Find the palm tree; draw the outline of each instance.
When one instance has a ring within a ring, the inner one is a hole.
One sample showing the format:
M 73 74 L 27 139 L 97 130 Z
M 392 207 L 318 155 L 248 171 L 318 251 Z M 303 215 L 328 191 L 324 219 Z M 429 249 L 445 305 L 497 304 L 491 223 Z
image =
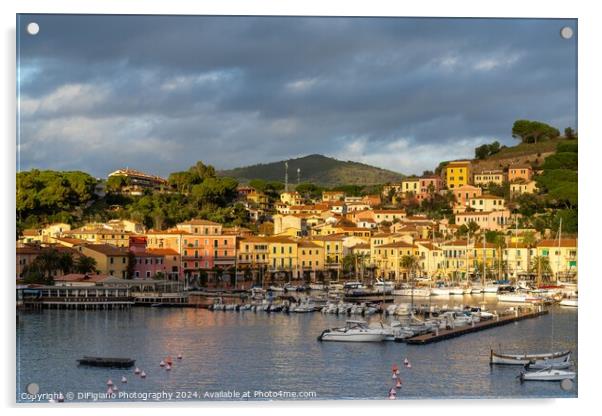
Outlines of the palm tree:
M 531 263 L 531 249 L 535 246 L 536 240 L 535 234 L 530 231 L 528 231 L 522 234 L 522 240 L 523 244 L 527 247 L 527 262 L 528 268 L 530 267 Z
M 411 275 L 414 276 L 416 271 L 420 268 L 420 263 L 417 257 L 413 255 L 404 255 L 401 259 L 401 266 L 405 269 L 409 270 Z
M 539 280 L 541 276 L 550 276 L 552 273 L 552 269 L 550 264 L 549 257 L 545 256 L 534 256 L 530 264 L 530 271 L 535 271 L 537 274 Z
M 81 255 L 76 261 L 75 260 L 74 269 L 77 273 L 86 274 L 91 273 L 95 273 L 97 264 L 95 259 L 91 257 Z

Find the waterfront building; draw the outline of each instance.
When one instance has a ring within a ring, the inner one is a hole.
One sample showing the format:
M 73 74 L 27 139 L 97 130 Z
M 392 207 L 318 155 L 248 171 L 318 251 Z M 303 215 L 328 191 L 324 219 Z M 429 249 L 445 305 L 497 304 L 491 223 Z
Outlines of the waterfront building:
M 445 167 L 445 173 L 446 185 L 448 189 L 455 189 L 465 185 L 469 185 L 471 178 L 471 161 L 453 161 L 448 163 Z
M 524 194 L 532 194 L 537 192 L 537 184 L 534 180 L 528 181 L 521 180 L 517 180 L 516 182 L 510 184 L 510 192 L 511 196 L 515 197 Z
M 503 277 L 505 267 L 500 267 L 500 262 L 504 262 L 500 257 L 500 248 L 495 244 L 486 242 L 484 245 L 482 242 L 476 242 L 472 248 L 472 260 L 471 265 L 476 274 L 481 276 L 482 272 L 482 265 L 485 260 L 487 272 L 489 277 Z
M 518 278 L 529 276 L 530 266 L 530 262 L 536 255 L 536 250 L 534 247 L 530 247 L 521 242 L 515 241 L 510 241 L 507 246 L 503 251 L 504 255 L 504 260 L 506 263 L 507 274 L 511 277 Z
M 502 185 L 505 181 L 506 176 L 502 170 L 486 170 L 474 174 L 473 181 L 474 185 L 486 186 L 492 183 L 498 185 Z
M 416 241 L 415 243 L 418 248 L 418 254 L 420 262 L 421 275 L 436 279 L 443 276 L 444 265 L 445 259 L 443 255 L 443 250 L 438 246 L 430 241 Z
M 324 247 L 314 242 L 306 240 L 298 240 L 298 264 L 304 279 L 308 279 L 312 281 L 316 281 L 316 272 L 324 270 L 325 264 L 325 252 Z
M 377 274 L 381 277 L 388 280 L 392 279 L 397 281 L 402 280 L 409 280 L 411 271 L 402 265 L 404 256 L 414 256 L 419 260 L 419 250 L 416 245 L 402 241 L 397 241 L 390 243 L 376 246 L 374 250 L 374 263 L 377 268 Z M 418 277 L 420 271 L 414 270 Z
M 503 209 L 504 210 L 493 211 L 471 212 L 466 212 L 455 214 L 455 221 L 456 225 L 460 226 L 464 225 L 468 226 L 472 222 L 476 223 L 480 229 L 487 230 L 498 231 L 507 228 L 510 222 L 511 214 L 509 210 Z
M 548 258 L 550 266 L 553 276 L 562 280 L 575 278 L 577 274 L 578 246 L 577 239 L 573 238 L 565 238 L 560 240 L 556 239 L 548 239 L 540 241 L 537 245 L 537 255 L 543 257 Z
M 179 280 L 180 276 L 180 256 L 178 252 L 172 249 L 153 249 L 147 248 L 147 236 L 138 236 L 130 238 L 130 245 L 129 249 L 132 254 L 129 261 L 133 261 L 133 267 L 131 267 L 133 274 L 132 278 L 156 278 L 160 277 L 170 280 Z
M 515 166 L 510 166 L 508 170 L 508 179 L 510 183 L 514 182 L 518 180 L 522 180 L 527 182 L 531 180 L 533 176 L 533 170 L 530 166 L 526 165 L 519 165 Z
M 348 253 L 348 249 L 344 246 L 345 234 L 335 234 L 315 236 L 311 237 L 311 241 L 323 247 L 324 251 L 324 268 L 327 269 L 333 270 L 339 273 L 342 268 L 342 263 L 344 256 Z
M 20 279 L 24 277 L 24 273 L 39 255 L 55 249 L 60 253 L 66 253 L 71 254 L 74 258 L 75 261 L 80 255 L 78 251 L 58 245 L 42 246 L 39 244 L 29 244 L 25 245 L 16 246 L 16 280 Z M 59 268 L 50 272 L 54 279 L 55 278 L 62 275 L 63 271 Z
M 472 241 L 470 243 L 466 240 L 454 240 L 441 243 L 440 247 L 444 257 L 443 268 L 443 272 L 448 278 L 457 280 L 462 279 L 466 279 L 469 274 L 474 271 L 474 259 L 472 249 L 474 245 Z
M 284 236 L 273 236 L 264 238 L 268 245 L 269 260 L 268 269 L 270 272 L 275 273 L 283 272 L 287 274 L 292 273 L 293 277 L 298 277 L 299 275 L 297 259 L 298 259 L 298 244 L 296 240 L 290 237 Z
M 120 247 L 109 244 L 95 244 L 87 243 L 75 247 L 75 249 L 84 255 L 93 258 L 96 262 L 96 268 L 99 273 L 112 276 L 119 277 L 124 279 L 133 277 L 128 275 L 129 251 L 127 247 Z
M 265 268 L 270 264 L 270 256 L 268 240 L 266 237 L 254 236 L 245 236 L 237 240 L 237 257 L 238 265 L 240 266 L 252 269 Z

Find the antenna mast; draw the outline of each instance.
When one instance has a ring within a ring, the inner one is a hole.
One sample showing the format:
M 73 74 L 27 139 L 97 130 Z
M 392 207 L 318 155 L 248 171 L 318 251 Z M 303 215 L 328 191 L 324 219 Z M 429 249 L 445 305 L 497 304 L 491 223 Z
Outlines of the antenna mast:
M 288 192 L 288 162 L 285 162 L 285 192 Z

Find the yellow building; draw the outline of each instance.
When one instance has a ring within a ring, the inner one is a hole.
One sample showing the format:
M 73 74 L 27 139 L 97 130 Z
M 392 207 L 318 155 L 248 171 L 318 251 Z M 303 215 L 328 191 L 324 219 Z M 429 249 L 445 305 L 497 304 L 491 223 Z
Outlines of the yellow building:
M 303 272 L 309 271 L 324 270 L 325 262 L 324 247 L 314 242 L 306 240 L 298 240 L 298 264 Z
M 261 192 L 255 191 L 257 190 L 253 190 L 248 194 L 246 196 L 246 200 L 256 205 L 258 208 L 265 209 L 269 206 L 269 200 L 268 196 Z
M 510 192 L 512 196 L 516 196 L 524 194 L 532 194 L 537 192 L 537 185 L 535 181 L 527 181 L 521 180 L 510 184 Z
M 404 196 L 408 194 L 409 193 L 414 193 L 412 194 L 417 195 L 419 194 L 421 190 L 420 183 L 420 179 L 418 178 L 407 178 L 401 181 L 401 192 Z
M 466 185 L 470 183 L 471 176 L 471 165 L 470 161 L 454 161 L 448 163 L 445 167 L 445 171 L 446 185 L 448 189 L 454 189 Z
M 342 266 L 343 257 L 347 254 L 347 249 L 344 245 L 345 234 L 331 234 L 329 235 L 315 236 L 311 238 L 311 241 L 321 246 L 324 250 L 324 258 L 325 268 L 340 270 Z
M 445 242 L 440 245 L 444 258 L 443 267 L 444 273 L 448 278 L 455 279 L 466 279 L 467 274 L 470 274 L 474 269 L 473 265 L 474 255 L 472 242 L 469 244 L 467 240 L 455 240 L 453 241 Z
M 73 238 L 87 241 L 92 243 L 107 244 L 119 247 L 129 247 L 129 238 L 132 233 L 121 230 L 116 230 L 95 226 L 90 228 L 84 227 L 63 232 L 62 236 L 69 238 Z
M 420 267 L 422 275 L 432 278 L 439 278 L 443 276 L 444 266 L 445 259 L 443 255 L 443 250 L 439 247 L 431 242 L 427 241 L 417 242 L 416 244 L 418 248 L 420 264 Z
M 284 236 L 272 236 L 264 238 L 268 245 L 269 261 L 268 266 L 270 271 L 274 272 L 283 271 L 289 271 L 296 272 L 298 264 L 297 262 L 298 256 L 298 242 L 291 238 Z
M 505 173 L 501 170 L 489 170 L 487 171 L 483 171 L 479 173 L 474 173 L 473 183 L 476 185 L 488 185 L 491 183 L 498 185 L 502 185 L 505 181 Z
M 486 211 L 488 212 L 493 211 L 497 211 L 505 209 L 505 202 L 503 198 L 492 195 L 482 195 L 477 197 L 468 199 L 466 206 L 473 209 L 474 211 L 481 212 Z
M 296 206 L 301 205 L 303 204 L 303 200 L 301 196 L 298 192 L 294 191 L 292 192 L 284 192 L 280 194 L 280 198 L 281 202 L 287 205 L 292 206 Z
M 302 214 L 290 214 L 288 215 L 276 214 L 272 216 L 274 225 L 274 234 L 277 235 L 286 234 L 292 237 L 302 236 L 307 235 L 308 230 L 306 216 Z
M 101 274 L 113 276 L 126 279 L 124 278 L 132 277 L 127 275 L 129 253 L 127 248 L 123 247 L 117 247 L 107 244 L 83 244 L 85 245 L 76 246 L 75 249 L 84 255 L 93 258 L 96 262 L 96 269 Z
M 237 257 L 238 265 L 243 266 L 247 266 L 253 269 L 263 266 L 267 266 L 269 263 L 269 244 L 266 237 L 250 236 L 246 236 L 238 239 L 237 244 Z
M 563 239 L 561 240 L 556 239 L 552 240 L 542 240 L 537 245 L 537 255 L 548 258 L 550 266 L 553 276 L 562 279 L 569 277 L 576 277 L 577 273 L 577 239 Z
M 377 274 L 386 279 L 403 280 L 407 280 L 411 277 L 410 274 L 411 270 L 406 269 L 403 265 L 403 256 L 414 256 L 419 260 L 419 250 L 417 246 L 403 241 L 398 241 L 374 247 L 374 263 L 377 268 Z M 419 271 L 415 270 L 417 276 Z
M 391 210 L 374 210 L 374 221 L 379 224 L 384 221 L 391 222 L 391 223 L 395 220 L 400 220 L 406 218 L 407 214 L 406 214 L 405 210 L 393 209 Z

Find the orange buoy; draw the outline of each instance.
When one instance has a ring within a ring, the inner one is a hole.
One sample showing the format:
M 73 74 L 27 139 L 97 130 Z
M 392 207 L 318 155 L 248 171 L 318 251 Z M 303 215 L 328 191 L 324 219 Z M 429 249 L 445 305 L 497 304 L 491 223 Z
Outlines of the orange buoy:
M 397 379 L 396 388 L 399 389 L 403 386 L 402 385 L 401 379 Z

